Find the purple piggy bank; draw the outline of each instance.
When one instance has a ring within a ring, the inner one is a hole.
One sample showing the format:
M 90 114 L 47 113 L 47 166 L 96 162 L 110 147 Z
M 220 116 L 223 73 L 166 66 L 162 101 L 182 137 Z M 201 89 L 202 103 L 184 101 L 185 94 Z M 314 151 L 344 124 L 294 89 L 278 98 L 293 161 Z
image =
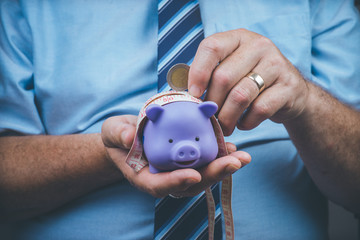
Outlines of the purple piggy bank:
M 218 146 L 216 138 L 210 118 L 217 110 L 217 104 L 209 101 L 198 104 L 193 102 L 174 102 L 161 106 L 156 104 L 152 104 L 147 107 L 146 112 L 148 119 L 144 127 L 143 136 L 143 145 L 145 154 L 149 164 L 150 173 L 156 173 L 164 171 L 169 171 L 181 168 L 197 168 L 207 164 L 215 159 L 218 153 Z

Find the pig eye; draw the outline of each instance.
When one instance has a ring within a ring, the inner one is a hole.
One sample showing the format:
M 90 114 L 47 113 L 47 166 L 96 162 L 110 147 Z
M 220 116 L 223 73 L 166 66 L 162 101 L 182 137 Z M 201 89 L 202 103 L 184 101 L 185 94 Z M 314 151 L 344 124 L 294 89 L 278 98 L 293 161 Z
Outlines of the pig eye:
M 197 141 L 201 140 L 200 139 L 198 136 L 194 139 Z
M 168 141 L 169 143 L 173 143 L 173 139 L 169 139 Z

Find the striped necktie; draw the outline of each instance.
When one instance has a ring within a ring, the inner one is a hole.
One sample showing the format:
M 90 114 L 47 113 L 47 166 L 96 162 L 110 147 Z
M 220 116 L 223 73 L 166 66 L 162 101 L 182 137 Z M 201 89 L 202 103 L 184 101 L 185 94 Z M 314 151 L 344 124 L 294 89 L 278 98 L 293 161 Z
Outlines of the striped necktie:
M 159 21 L 158 62 L 158 91 L 162 92 L 170 89 L 167 83 L 166 78 L 167 73 L 172 66 L 177 63 L 185 63 L 190 65 L 194 57 L 199 44 L 204 37 L 204 33 L 201 21 L 199 5 L 197 0 L 160 0 L 158 5 Z M 155 209 L 154 239 L 208 239 L 208 217 L 206 200 L 204 191 L 202 193 L 192 198 L 185 198 L 175 199 L 168 196 L 161 199 L 157 199 Z M 222 228 L 220 198 L 219 184 L 215 184 L 212 188 L 215 204 L 215 230 L 214 239 L 222 239 Z
M 201 21 L 199 5 L 197 0 L 160 0 L 158 6 L 159 20 L 158 49 L 158 88 L 159 92 L 169 90 L 166 79 L 167 73 L 172 66 L 177 63 L 184 63 L 190 65 L 195 55 L 197 49 L 200 43 L 204 38 L 204 33 Z

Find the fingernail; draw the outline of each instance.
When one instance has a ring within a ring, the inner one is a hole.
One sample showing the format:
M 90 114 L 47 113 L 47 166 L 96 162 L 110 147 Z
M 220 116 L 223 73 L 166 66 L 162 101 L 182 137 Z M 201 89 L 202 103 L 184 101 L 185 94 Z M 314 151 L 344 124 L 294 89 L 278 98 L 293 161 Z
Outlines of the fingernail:
M 251 161 L 251 155 L 248 153 L 243 151 L 239 151 L 238 155 L 239 153 L 238 157 L 242 164 L 242 166 L 244 166 L 250 163 Z
M 199 182 L 195 179 L 191 178 L 187 179 L 186 180 L 186 185 L 189 185 L 190 186 L 196 183 L 197 183 Z
M 228 147 L 228 151 L 231 153 L 236 151 L 237 150 L 236 146 L 232 145 Z
M 226 169 L 228 173 L 232 174 L 236 172 L 236 171 L 240 169 L 238 166 L 233 165 L 229 165 Z
M 200 97 L 202 93 L 201 92 L 200 88 L 198 86 L 194 85 L 192 85 L 189 90 L 189 94 L 195 97 Z

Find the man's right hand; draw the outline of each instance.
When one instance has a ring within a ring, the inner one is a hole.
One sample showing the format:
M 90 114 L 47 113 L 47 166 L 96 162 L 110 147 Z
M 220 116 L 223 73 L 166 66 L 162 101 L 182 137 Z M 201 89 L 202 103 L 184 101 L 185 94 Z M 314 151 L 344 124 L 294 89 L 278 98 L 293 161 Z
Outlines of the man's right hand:
M 108 154 L 109 159 L 115 163 L 130 183 L 139 189 L 148 193 L 155 197 L 163 197 L 169 194 L 184 196 L 193 196 L 198 194 L 216 182 L 220 181 L 228 175 L 233 173 L 249 162 L 251 158 L 249 154 L 241 151 L 235 151 L 235 146 L 231 144 L 227 143 L 227 147 L 232 152 L 227 156 L 217 159 L 212 162 L 198 171 L 193 169 L 181 169 L 169 172 L 165 172 L 154 174 L 150 173 L 148 166 L 136 173 L 125 161 L 126 157 L 124 150 L 130 149 L 133 140 L 135 136 L 136 128 L 136 116 L 124 115 L 109 118 L 104 123 L 102 129 L 102 138 Z

